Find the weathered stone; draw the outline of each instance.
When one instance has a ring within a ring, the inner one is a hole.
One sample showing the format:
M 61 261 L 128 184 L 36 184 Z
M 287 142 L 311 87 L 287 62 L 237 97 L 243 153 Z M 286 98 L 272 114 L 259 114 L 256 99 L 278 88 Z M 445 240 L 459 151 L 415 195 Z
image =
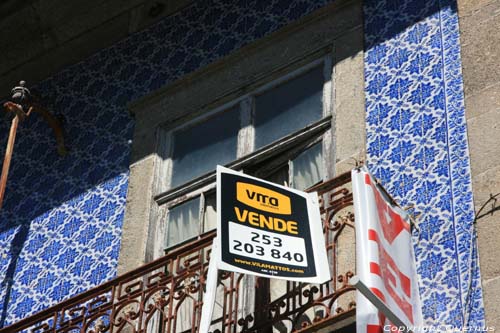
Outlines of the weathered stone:
M 484 7 L 489 4 L 494 3 L 499 1 L 497 0 L 461 0 L 459 1 L 458 2 L 458 12 L 460 17 L 473 14 L 476 11 Z
M 340 37 L 335 43 L 335 57 L 339 61 L 335 64 L 334 85 L 335 102 L 334 111 L 336 128 L 335 135 L 336 160 L 341 161 L 364 149 L 365 137 L 365 128 L 364 81 L 363 37 L 362 30 L 360 28 Z
M 349 171 L 356 167 L 359 163 L 364 163 L 366 158 L 364 150 L 360 150 L 347 158 L 341 161 L 337 162 L 335 167 L 336 169 L 336 174 L 339 175 L 341 174 Z
M 4 73 L 43 53 L 45 47 L 39 20 L 37 14 L 36 8 L 32 6 L 26 6 L 20 10 L 7 17 L 0 20 L 0 39 L 2 47 L 2 54 L 0 64 L 0 73 Z
M 86 32 L 102 25 L 107 25 L 108 20 L 112 20 L 138 5 L 145 0 L 130 0 L 126 1 L 120 0 L 108 0 L 91 3 L 85 0 L 77 0 L 62 2 L 58 0 L 45 0 L 40 2 L 40 16 L 42 23 L 59 44 L 74 38 Z M 124 31 L 128 33 L 128 21 L 123 27 Z
M 483 280 L 483 284 L 490 279 L 499 278 L 500 272 L 499 264 L 500 262 L 497 251 L 493 251 L 492 249 L 497 248 L 498 240 L 500 236 L 500 228 L 498 225 L 498 212 L 496 216 L 486 217 L 485 219 L 481 219 L 480 225 L 478 228 L 478 235 L 480 240 L 479 245 L 479 251 L 481 270 Z
M 15 83 L 22 79 L 26 80 L 31 87 L 33 85 L 65 67 L 75 63 L 95 53 L 96 49 L 101 49 L 127 36 L 128 13 L 126 13 L 107 22 L 107 24 L 91 30 L 59 46 L 55 47 L 48 52 L 28 61 L 16 68 L 5 73 L 0 76 L 0 95 L 7 94 Z
M 490 169 L 480 175 L 476 175 L 473 179 L 474 197 L 476 210 L 479 214 L 477 222 L 477 228 L 479 240 L 479 255 L 481 266 L 482 279 L 487 280 L 500 276 L 500 257 L 497 250 L 499 248 L 498 243 L 500 239 L 500 223 L 498 223 L 500 216 L 500 206 L 497 202 L 500 200 L 500 196 L 496 202 L 492 201 L 486 205 L 492 193 L 494 195 L 500 193 L 500 165 L 495 168 Z M 484 206 L 481 212 L 478 211 Z
M 483 292 L 485 305 L 486 321 L 487 326 L 492 327 L 494 330 L 500 327 L 500 277 L 485 281 L 483 281 Z
M 474 191 L 474 198 L 476 210 L 480 208 L 490 197 L 490 194 L 496 194 L 500 192 L 500 164 L 480 174 L 474 174 L 472 179 L 473 183 Z
M 479 240 L 479 254 L 482 276 L 483 280 L 486 280 L 500 276 L 500 257 L 498 254 L 498 242 L 500 239 L 500 225 L 499 220 L 500 212 L 498 211 L 492 215 L 488 215 L 478 220 L 477 224 L 477 228 Z
M 498 109 L 473 118 L 467 121 L 471 159 L 471 166 L 473 176 L 484 172 L 499 165 L 500 165 L 500 147 L 499 143 L 500 135 L 500 109 Z
M 500 29 L 500 1 L 495 1 L 483 7 L 472 15 L 463 17 L 460 20 L 462 48 L 463 70 L 466 97 L 472 95 L 487 87 L 499 82 L 500 72 L 500 67 L 497 62 L 500 57 L 500 34 L 497 33 Z
M 465 100 L 466 112 L 467 120 L 489 112 L 498 112 L 500 109 L 500 80 L 499 82 L 482 90 L 471 96 L 467 96 Z
M 123 222 L 122 236 L 118 268 L 118 274 L 124 273 L 143 265 L 146 261 L 146 244 L 149 231 L 149 219 L 152 196 L 152 186 L 154 163 L 154 157 L 150 157 L 134 164 L 130 168 L 130 174 L 124 223 Z

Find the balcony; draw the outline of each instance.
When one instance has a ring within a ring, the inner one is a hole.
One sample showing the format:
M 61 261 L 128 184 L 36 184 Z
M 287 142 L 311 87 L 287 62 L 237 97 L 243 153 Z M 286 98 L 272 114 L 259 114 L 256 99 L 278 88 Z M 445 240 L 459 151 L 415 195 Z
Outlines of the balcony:
M 212 325 L 213 332 L 227 333 L 232 332 L 342 332 L 345 327 L 354 323 L 355 303 L 355 289 L 347 283 L 354 271 L 355 264 L 354 217 L 352 213 L 352 193 L 350 189 L 350 172 L 308 189 L 319 193 L 325 241 L 333 279 L 323 284 L 315 285 L 264 279 L 230 272 L 219 272 L 217 296 Z M 200 317 L 212 241 L 216 234 L 212 231 L 201 236 L 196 240 L 168 252 L 165 256 L 25 319 L 11 326 L 0 329 L 0 333 L 27 332 L 90 332 L 94 333 L 113 332 L 158 332 L 163 333 L 196 332 Z

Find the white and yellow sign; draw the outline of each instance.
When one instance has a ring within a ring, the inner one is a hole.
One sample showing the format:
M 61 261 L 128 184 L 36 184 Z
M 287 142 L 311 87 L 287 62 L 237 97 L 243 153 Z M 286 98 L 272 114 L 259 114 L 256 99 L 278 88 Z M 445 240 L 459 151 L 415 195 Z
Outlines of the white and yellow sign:
M 318 203 L 317 194 L 307 193 L 288 188 L 218 166 L 217 171 L 218 250 L 218 269 L 289 280 L 313 283 L 322 283 L 330 279 L 330 275 Z
M 199 333 L 207 333 L 211 323 L 217 285 L 217 269 L 266 277 L 309 283 L 323 283 L 331 279 L 322 227 L 317 194 L 303 192 L 281 186 L 222 167 L 217 166 L 217 210 L 218 222 L 217 237 L 214 241 L 207 277 L 206 291 L 204 297 Z

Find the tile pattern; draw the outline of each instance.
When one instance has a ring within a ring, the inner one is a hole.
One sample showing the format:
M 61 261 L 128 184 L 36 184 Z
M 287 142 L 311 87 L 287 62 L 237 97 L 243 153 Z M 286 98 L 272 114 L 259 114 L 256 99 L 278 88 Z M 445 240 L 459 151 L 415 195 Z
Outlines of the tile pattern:
M 415 232 L 415 249 L 420 280 L 424 320 L 428 325 L 484 326 L 484 310 L 482 301 L 475 232 L 473 224 L 474 214 L 463 94 L 458 23 L 455 0 L 435 0 L 422 2 L 418 0 L 391 1 L 387 0 L 365 0 L 365 84 L 368 164 L 371 169 L 403 207 L 413 204 L 412 210 L 419 230 Z
M 167 18 L 143 32 L 138 33 L 47 79 L 32 89 L 38 91 L 53 112 L 64 116 L 70 154 L 62 159 L 56 155 L 53 135 L 44 122 L 35 117 L 22 124 L 16 144 L 5 206 L 0 215 L 0 327 L 14 322 L 115 276 L 128 181 L 129 147 L 134 124 L 127 114 L 126 103 L 145 95 L 254 41 L 327 4 L 329 0 L 214 0 L 204 1 L 200 0 L 173 16 Z M 8 131 L 9 121 L 4 118 L 0 123 L 0 134 Z M 6 146 L 3 140 L 0 147 Z
M 19 133 L 5 208 L 0 214 L 0 326 L 16 321 L 72 295 L 115 276 L 128 179 L 129 147 L 134 123 L 127 115 L 125 103 L 145 95 L 252 42 L 325 5 L 333 0 L 211 0 L 197 2 L 175 15 L 47 79 L 36 87 L 54 112 L 63 115 L 71 153 L 65 158 L 56 157 L 52 134 L 43 122 L 34 117 L 23 124 Z M 414 202 L 420 231 L 417 247 L 425 316 L 429 323 L 461 323 L 466 316 L 470 323 L 481 324 L 484 319 L 472 224 L 472 204 L 463 105 L 456 9 L 454 3 L 435 0 L 422 3 L 416 0 L 388 1 L 369 0 L 365 2 L 366 32 L 366 90 L 369 164 L 403 205 Z M 7 120 L 0 122 L 0 133 L 6 133 Z

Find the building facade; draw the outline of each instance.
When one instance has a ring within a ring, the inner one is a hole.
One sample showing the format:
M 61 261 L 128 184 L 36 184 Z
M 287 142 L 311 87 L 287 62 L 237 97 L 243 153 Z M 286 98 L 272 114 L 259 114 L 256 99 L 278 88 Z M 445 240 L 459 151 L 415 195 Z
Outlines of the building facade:
M 23 123 L 18 134 L 4 208 L 0 212 L 0 325 L 4 327 L 164 255 L 164 251 L 213 229 L 215 209 L 213 170 L 218 163 L 303 190 L 352 168 L 356 161 L 364 161 L 393 197 L 415 217 L 414 240 L 425 324 L 481 327 L 498 325 L 499 263 L 495 253 L 499 228 L 495 223 L 494 197 L 499 190 L 497 152 L 499 114 L 496 33 L 498 4 L 494 1 L 372 1 L 319 1 L 194 1 L 151 25 L 36 83 L 32 88 L 52 112 L 63 116 L 69 155 L 58 157 L 49 128 L 40 118 L 31 117 Z M 3 120 L 1 133 L 8 133 L 9 121 Z

